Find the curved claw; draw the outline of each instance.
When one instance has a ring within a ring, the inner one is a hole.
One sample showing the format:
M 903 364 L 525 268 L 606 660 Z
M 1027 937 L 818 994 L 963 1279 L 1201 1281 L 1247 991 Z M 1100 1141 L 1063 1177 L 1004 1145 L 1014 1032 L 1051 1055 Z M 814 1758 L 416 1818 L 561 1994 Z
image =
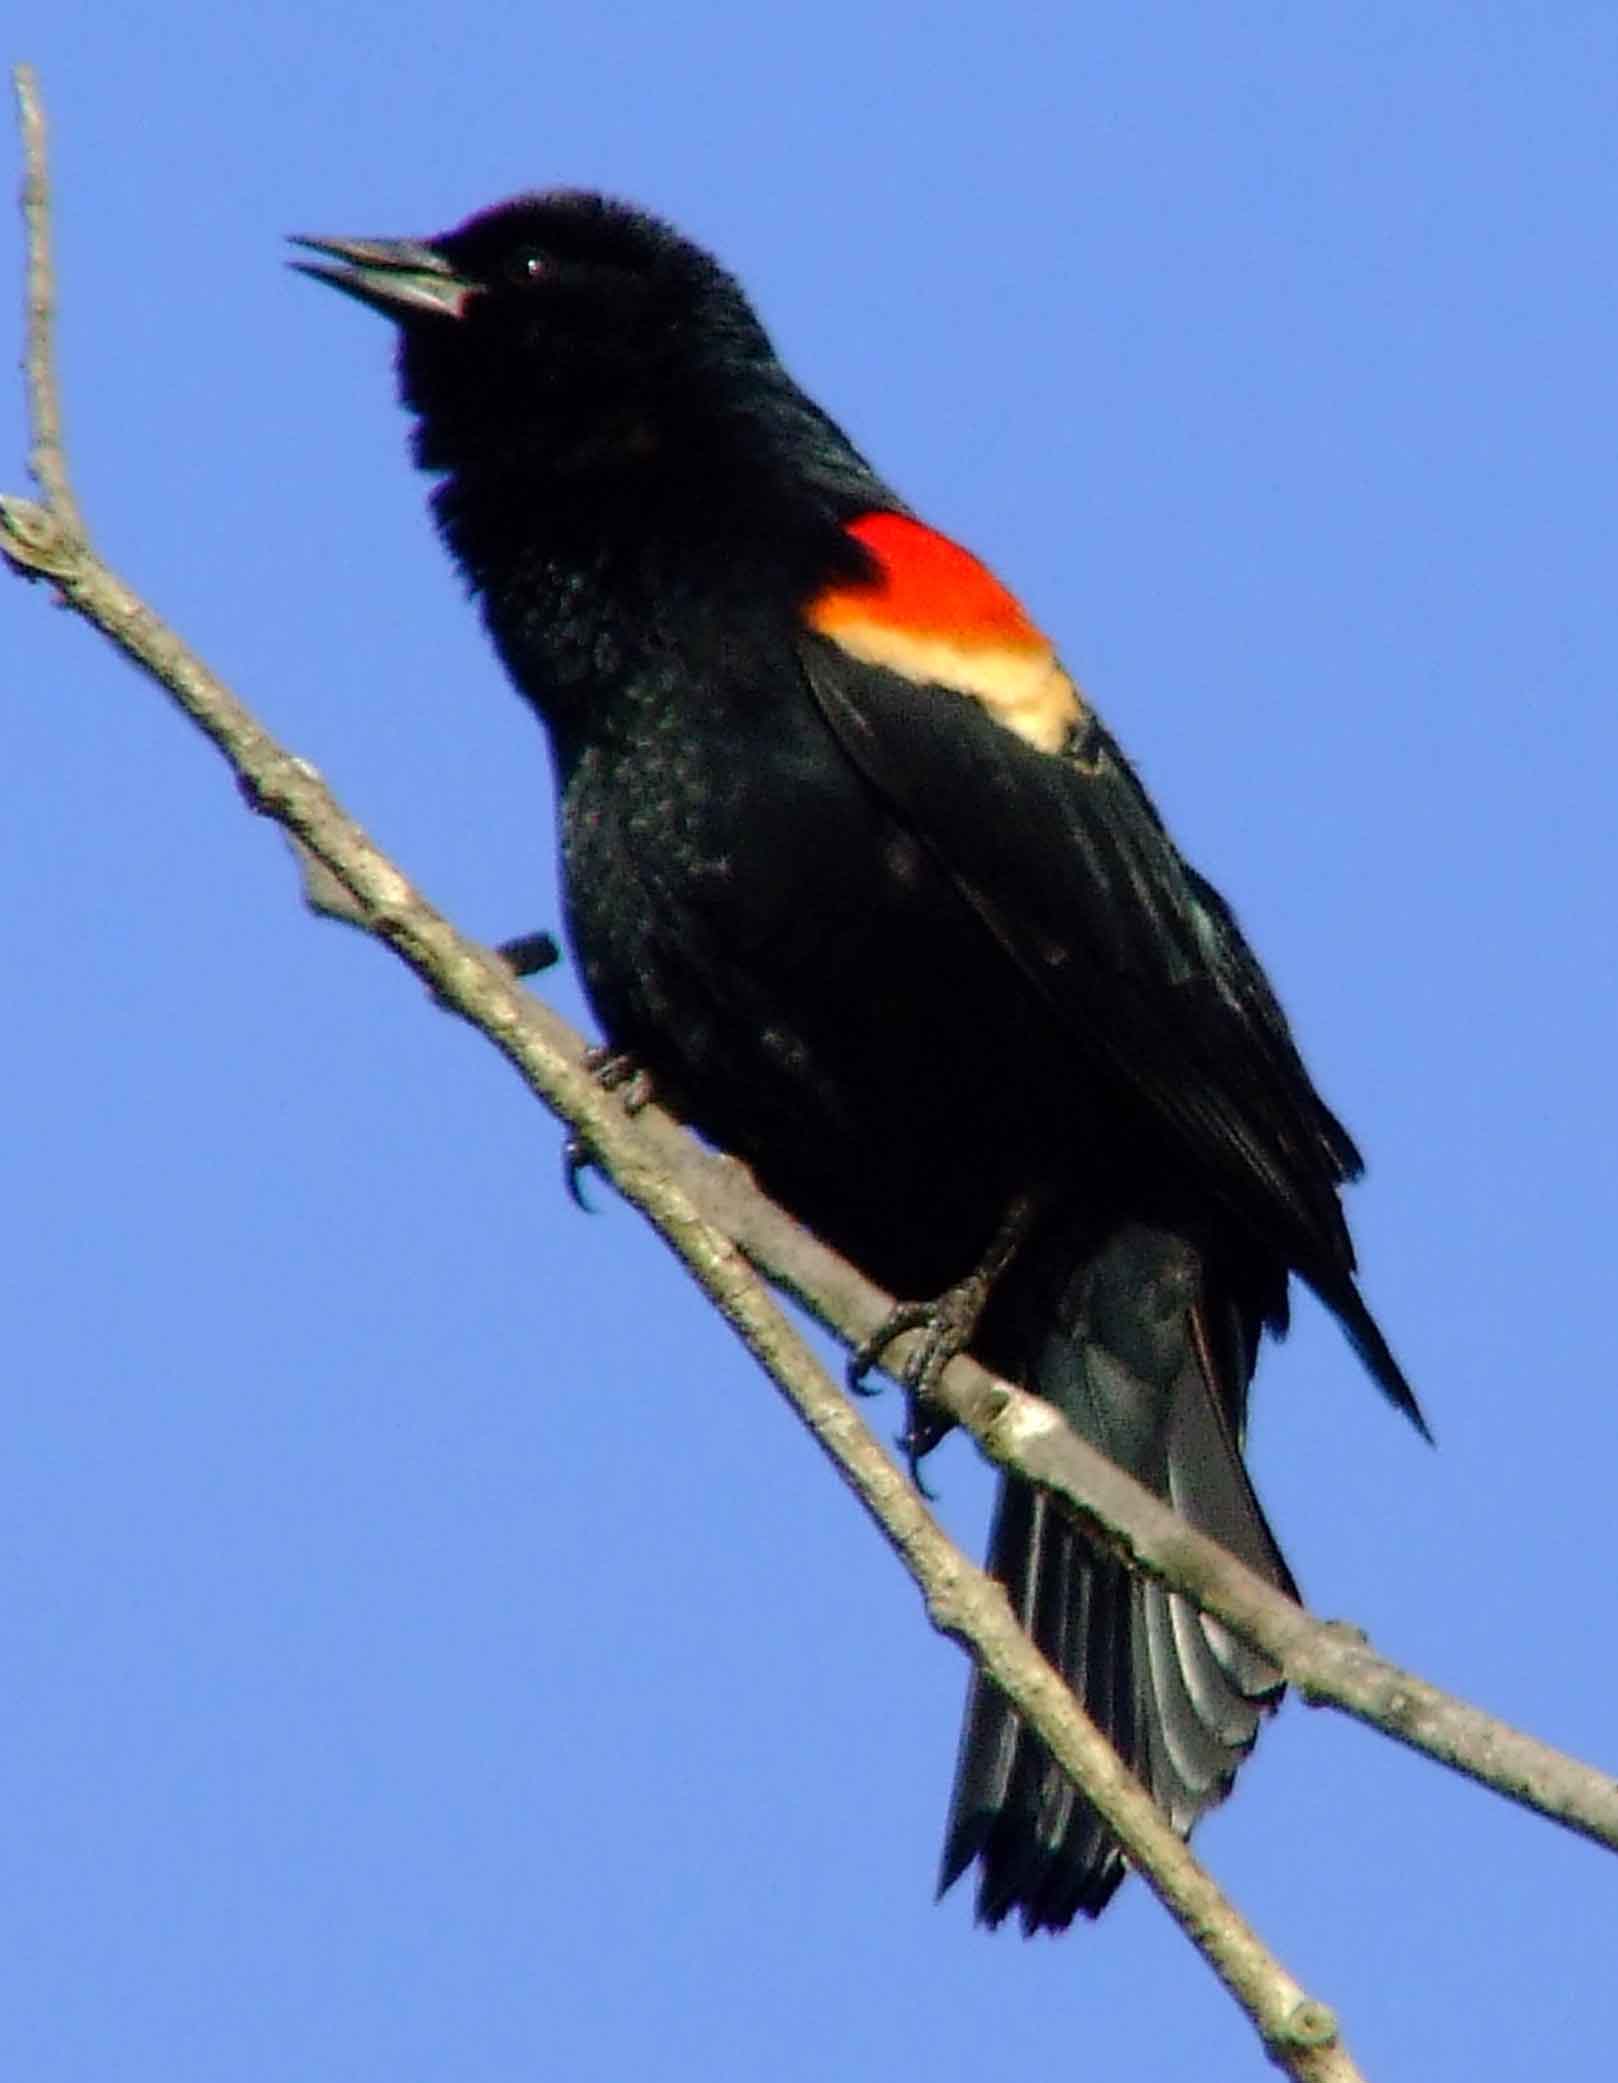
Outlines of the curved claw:
M 851 1354 L 845 1374 L 851 1392 L 868 1398 L 881 1393 L 881 1384 L 866 1379 L 895 1340 L 909 1333 L 922 1333 L 917 1346 L 895 1373 L 907 1399 L 906 1424 L 895 1441 L 918 1493 L 930 1503 L 937 1499 L 921 1475 L 921 1461 L 947 1435 L 952 1423 L 928 1408 L 931 1392 L 948 1361 L 963 1347 L 971 1332 L 952 1305 L 955 1291 L 935 1300 L 898 1303 L 877 1328 Z
M 860 1341 L 848 1363 L 848 1384 L 857 1396 L 876 1396 L 863 1381 L 896 1338 L 909 1331 L 920 1331 L 916 1345 L 897 1372 L 906 1397 L 906 1423 L 898 1441 L 910 1470 L 910 1478 L 924 1499 L 934 1495 L 920 1477 L 920 1463 L 955 1426 L 932 1400 L 946 1365 L 969 1346 L 997 1281 L 1029 1234 L 1038 1205 L 1033 1194 L 1017 1194 L 978 1265 L 963 1279 L 929 1302 L 896 1302 L 870 1336 Z
M 868 1384 L 867 1377 L 881 1362 L 888 1348 L 907 1332 L 934 1328 L 938 1305 L 933 1302 L 912 1301 L 896 1304 L 878 1326 L 853 1349 L 845 1370 L 848 1388 L 855 1394 L 872 1397 L 882 1393 L 882 1384 Z M 917 1368 L 914 1354 L 897 1376 L 903 1385 L 910 1386 Z
M 896 1436 L 895 1444 L 904 1455 L 908 1474 L 918 1494 L 928 1503 L 936 1502 L 938 1494 L 927 1484 L 922 1473 L 922 1460 L 939 1442 L 941 1435 L 935 1428 L 922 1422 L 916 1404 L 912 1402 L 911 1413 L 904 1430 Z
M 649 1104 L 654 1094 L 650 1076 L 630 1055 L 605 1043 L 587 1048 L 581 1060 L 584 1068 L 606 1092 L 618 1092 L 625 1115 L 631 1118 Z M 569 1198 L 585 1213 L 598 1212 L 583 1192 L 582 1175 L 596 1166 L 596 1159 L 579 1130 L 569 1130 L 562 1148 L 563 1183 Z
M 569 1198 L 582 1213 L 593 1214 L 599 1212 L 586 1196 L 582 1185 L 583 1176 L 594 1168 L 594 1159 L 577 1130 L 571 1130 L 565 1137 L 561 1152 L 564 1188 Z
M 948 1362 L 970 1345 L 993 1287 L 1028 1234 L 1037 1207 L 1032 1195 L 1019 1195 L 1011 1204 L 981 1262 L 965 1279 L 932 1300 L 897 1303 L 878 1327 L 853 1351 L 846 1371 L 849 1388 L 857 1394 L 875 1394 L 864 1379 L 894 1341 L 908 1332 L 922 1334 L 896 1373 L 907 1398 L 907 1423 L 898 1441 L 918 1491 L 930 1500 L 932 1494 L 920 1477 L 920 1462 L 953 1428 L 953 1421 L 939 1411 L 933 1397 Z

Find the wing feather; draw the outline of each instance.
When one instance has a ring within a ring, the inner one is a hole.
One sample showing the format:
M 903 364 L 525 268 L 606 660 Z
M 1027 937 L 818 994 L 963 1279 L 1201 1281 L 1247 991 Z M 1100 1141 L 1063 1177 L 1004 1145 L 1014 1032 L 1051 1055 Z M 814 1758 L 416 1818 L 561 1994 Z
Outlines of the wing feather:
M 1228 906 L 1180 857 L 1134 773 L 1104 727 L 1088 712 L 1061 753 L 1044 753 L 1007 729 L 977 701 L 941 684 L 921 685 L 843 652 L 833 638 L 808 634 L 802 652 L 807 683 L 826 721 L 866 780 L 946 868 L 967 903 L 1068 1028 L 1077 1048 L 1143 1105 L 1240 1221 L 1272 1242 L 1282 1237 L 1288 1260 L 1317 1285 L 1352 1271 L 1352 1252 L 1336 1189 L 1360 1170 L 1353 1142 L 1313 1089 L 1278 1005 Z

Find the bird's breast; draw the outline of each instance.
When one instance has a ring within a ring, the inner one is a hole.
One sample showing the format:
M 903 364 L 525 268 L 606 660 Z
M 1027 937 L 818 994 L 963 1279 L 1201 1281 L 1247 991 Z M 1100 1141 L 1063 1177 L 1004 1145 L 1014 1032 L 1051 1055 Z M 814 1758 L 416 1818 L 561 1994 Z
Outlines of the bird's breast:
M 564 771 L 562 827 L 570 928 L 592 1003 L 608 1037 L 644 1063 L 674 1110 L 753 1165 L 768 1190 L 880 1279 L 905 1290 L 947 1285 L 971 1266 L 1030 1169 L 1054 1164 L 1072 1115 L 1071 1093 L 1057 1095 L 1062 1053 L 1043 1011 L 925 847 L 901 825 L 848 762 L 806 695 L 767 714 L 714 705 L 712 688 L 664 703 L 634 731 L 580 745 Z

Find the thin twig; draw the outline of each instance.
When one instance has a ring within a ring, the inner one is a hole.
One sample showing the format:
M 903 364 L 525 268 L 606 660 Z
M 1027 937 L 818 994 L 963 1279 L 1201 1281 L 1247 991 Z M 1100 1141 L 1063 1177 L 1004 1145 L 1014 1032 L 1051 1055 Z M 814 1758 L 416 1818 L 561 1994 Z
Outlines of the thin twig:
M 259 801 L 303 839 L 353 897 L 359 914 L 447 999 L 490 1034 L 547 1101 L 579 1127 L 629 1198 L 656 1212 L 648 1178 L 683 1186 L 687 1205 L 708 1218 L 701 1246 L 721 1287 L 730 1261 L 727 1236 L 782 1286 L 809 1302 L 851 1343 L 857 1343 L 884 1315 L 888 1301 L 761 1198 L 739 1166 L 710 1158 L 654 1109 L 627 1126 L 617 1105 L 574 1071 L 580 1040 L 437 918 L 337 810 L 310 769 L 281 751 L 126 586 L 82 549 L 82 529 L 67 484 L 49 336 L 51 306 L 41 112 L 32 81 L 20 72 L 17 85 L 30 171 L 23 198 L 29 233 L 28 369 L 35 472 L 49 505 L 3 501 L 4 547 L 19 571 L 54 578 L 69 602 L 165 684 L 251 784 Z M 1352 1630 L 1320 1624 L 1199 1535 L 1069 1432 L 1048 1407 L 959 1360 L 945 1380 L 940 1398 L 1000 1463 L 1055 1490 L 1086 1529 L 1133 1566 L 1182 1590 L 1276 1664 L 1311 1700 L 1332 1703 L 1596 1841 L 1618 1846 L 1618 1784 L 1378 1658 Z M 849 1415 L 836 1394 L 811 1426 L 835 1454 L 829 1423 Z M 948 1597 L 928 1592 L 938 1624 L 957 1629 Z M 872 1494 L 844 1467 L 878 1517 Z M 748 1341 L 764 1356 L 756 1323 Z
M 55 281 L 50 241 L 50 206 L 44 113 L 32 67 L 19 64 L 13 71 L 24 162 L 21 204 L 27 243 L 24 362 L 30 433 L 29 469 L 60 529 L 74 540 L 84 540 L 83 523 L 68 475 L 54 368 Z

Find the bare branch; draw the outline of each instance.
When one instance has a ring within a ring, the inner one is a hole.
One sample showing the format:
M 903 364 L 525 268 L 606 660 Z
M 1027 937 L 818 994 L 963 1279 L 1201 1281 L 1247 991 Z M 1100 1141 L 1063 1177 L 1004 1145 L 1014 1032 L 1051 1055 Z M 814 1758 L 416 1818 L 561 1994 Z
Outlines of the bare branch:
M 322 874 L 320 908 L 371 931 L 500 1049 L 533 1091 L 579 1132 L 601 1169 L 653 1222 L 776 1383 L 913 1574 L 935 1625 L 964 1644 L 1020 1709 L 1253 2020 L 1273 2061 L 1296 2077 L 1347 2083 L 1358 2073 L 1337 2039 L 1332 2013 L 1308 1997 L 1225 1900 L 1016 1625 L 1001 1589 L 953 1547 L 761 1284 L 755 1267 L 855 1345 L 883 1320 L 891 1301 L 762 1198 L 742 1166 L 711 1156 L 655 1107 L 630 1120 L 581 1066 L 582 1040 L 514 981 L 510 965 L 457 933 L 343 812 L 312 768 L 277 745 L 232 694 L 90 549 L 68 482 L 51 348 L 53 301 L 42 111 L 31 74 L 19 67 L 17 89 L 27 166 L 22 202 L 28 231 L 27 352 L 32 471 L 45 503 L 0 498 L 0 549 L 21 574 L 50 579 L 65 601 L 160 683 L 221 751 L 255 806 L 277 821 Z M 1089 1534 L 1134 1568 L 1179 1589 L 1279 1667 L 1310 1701 L 1330 1703 L 1588 1837 L 1618 1849 L 1618 1782 L 1515 1731 L 1379 1658 L 1353 1630 L 1319 1622 L 1194 1530 L 1073 1434 L 1050 1406 L 958 1359 L 947 1372 L 938 1398 L 996 1462 L 1055 1492 Z

